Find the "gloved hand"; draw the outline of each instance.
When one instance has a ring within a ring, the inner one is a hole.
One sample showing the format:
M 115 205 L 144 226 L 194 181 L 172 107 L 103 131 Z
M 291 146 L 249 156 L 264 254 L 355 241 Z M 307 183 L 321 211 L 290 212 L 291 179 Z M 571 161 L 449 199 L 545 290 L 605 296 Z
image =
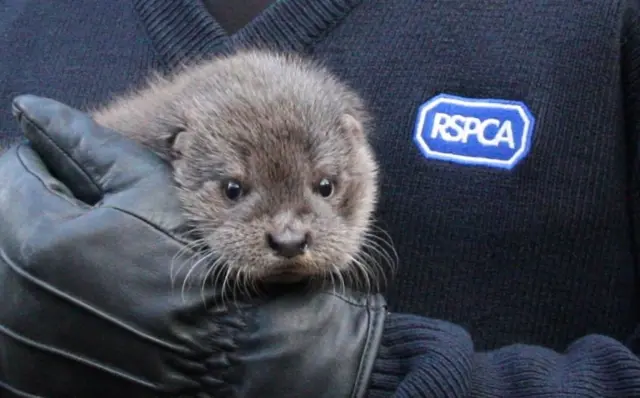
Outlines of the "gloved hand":
M 380 296 L 341 295 L 327 291 L 312 294 L 295 288 L 270 298 L 244 299 L 228 308 L 219 304 L 218 290 L 214 287 L 184 289 L 172 284 L 172 261 L 187 251 L 187 243 L 179 237 L 185 226 L 172 186 L 170 171 L 154 154 L 114 132 L 97 126 L 87 115 L 54 101 L 32 96 L 19 96 L 14 102 L 14 112 L 29 142 L 10 149 L 0 157 L 0 397 L 23 397 L 273 397 L 363 397 L 384 322 L 385 304 Z

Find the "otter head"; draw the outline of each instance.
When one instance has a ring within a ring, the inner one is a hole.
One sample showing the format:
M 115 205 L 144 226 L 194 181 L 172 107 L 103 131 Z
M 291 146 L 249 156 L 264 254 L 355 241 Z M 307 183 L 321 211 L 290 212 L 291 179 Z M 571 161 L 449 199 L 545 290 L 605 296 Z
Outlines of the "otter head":
M 166 151 L 172 163 L 181 201 L 197 235 L 232 274 L 252 279 L 296 280 L 300 278 L 344 271 L 356 261 L 369 228 L 377 194 L 377 166 L 365 133 L 365 115 L 358 97 L 323 70 L 291 57 L 250 53 L 217 61 L 192 72 L 182 80 L 180 94 L 174 97 L 169 110 L 174 129 Z

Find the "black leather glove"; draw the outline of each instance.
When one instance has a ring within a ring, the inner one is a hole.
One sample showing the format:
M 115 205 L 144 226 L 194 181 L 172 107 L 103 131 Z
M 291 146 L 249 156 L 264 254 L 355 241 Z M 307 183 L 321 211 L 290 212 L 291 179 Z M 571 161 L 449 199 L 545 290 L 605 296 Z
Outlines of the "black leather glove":
M 0 159 L 0 397 L 279 397 L 363 397 L 384 322 L 385 304 L 380 296 L 339 295 L 328 291 L 313 294 L 292 288 L 271 298 L 245 299 L 228 308 L 220 305 L 215 287 L 184 289 L 172 285 L 172 260 L 186 251 L 186 243 L 179 237 L 184 225 L 167 166 L 149 151 L 115 133 L 95 125 L 87 115 L 54 101 L 32 96 L 19 96 L 14 102 L 14 112 L 30 143 L 11 148 Z

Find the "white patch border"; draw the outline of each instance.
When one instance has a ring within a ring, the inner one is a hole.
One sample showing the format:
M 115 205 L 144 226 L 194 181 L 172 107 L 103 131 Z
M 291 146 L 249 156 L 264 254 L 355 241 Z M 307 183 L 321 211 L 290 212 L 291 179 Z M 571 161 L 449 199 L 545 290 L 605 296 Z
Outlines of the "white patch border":
M 528 108 L 523 102 L 506 100 L 492 99 L 478 99 L 468 98 L 447 94 L 439 94 L 428 100 L 421 105 L 418 110 L 418 114 L 414 130 L 414 140 L 420 150 L 426 158 L 440 160 L 449 161 L 469 165 L 480 165 L 501 168 L 510 170 L 524 158 L 530 152 L 532 135 L 535 123 L 535 118 Z M 423 131 L 427 113 L 434 108 L 443 103 L 467 107 L 498 109 L 515 111 L 519 114 L 523 121 L 523 130 L 520 147 L 509 160 L 502 160 L 483 157 L 474 157 L 442 152 L 431 150 L 423 138 Z

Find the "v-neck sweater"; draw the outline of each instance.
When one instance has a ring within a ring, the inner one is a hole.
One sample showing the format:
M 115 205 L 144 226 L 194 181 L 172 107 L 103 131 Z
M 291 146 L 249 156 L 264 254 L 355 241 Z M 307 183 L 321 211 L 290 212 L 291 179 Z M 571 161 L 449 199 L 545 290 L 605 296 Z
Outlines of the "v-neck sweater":
M 368 388 L 370 397 L 461 396 L 640 396 L 640 365 L 635 355 L 618 341 L 625 340 L 634 348 L 633 334 L 638 320 L 638 236 L 639 207 L 637 139 L 639 120 L 640 15 L 635 1 L 554 2 L 494 0 L 454 1 L 392 0 L 282 0 L 268 8 L 247 26 L 229 37 L 198 0 L 115 0 L 96 2 L 26 0 L 6 3 L 0 11 L 1 93 L 6 105 L 15 94 L 30 93 L 52 97 L 80 108 L 102 102 L 142 82 L 151 70 L 170 70 L 181 64 L 250 45 L 304 53 L 323 62 L 364 97 L 375 119 L 372 141 L 382 169 L 381 198 L 376 216 L 379 226 L 390 233 L 400 257 L 399 269 L 388 292 L 391 310 Z M 428 155 L 413 137 L 422 105 L 439 94 L 475 99 L 497 99 L 525 104 L 535 122 L 527 154 L 511 169 L 465 164 Z M 0 146 L 15 142 L 20 137 L 8 107 L 0 115 Z M 201 396 L 214 393 L 203 377 Z M 513 343 L 535 344 L 564 352 L 560 355 L 548 349 Z M 110 375 L 113 383 L 133 383 Z

